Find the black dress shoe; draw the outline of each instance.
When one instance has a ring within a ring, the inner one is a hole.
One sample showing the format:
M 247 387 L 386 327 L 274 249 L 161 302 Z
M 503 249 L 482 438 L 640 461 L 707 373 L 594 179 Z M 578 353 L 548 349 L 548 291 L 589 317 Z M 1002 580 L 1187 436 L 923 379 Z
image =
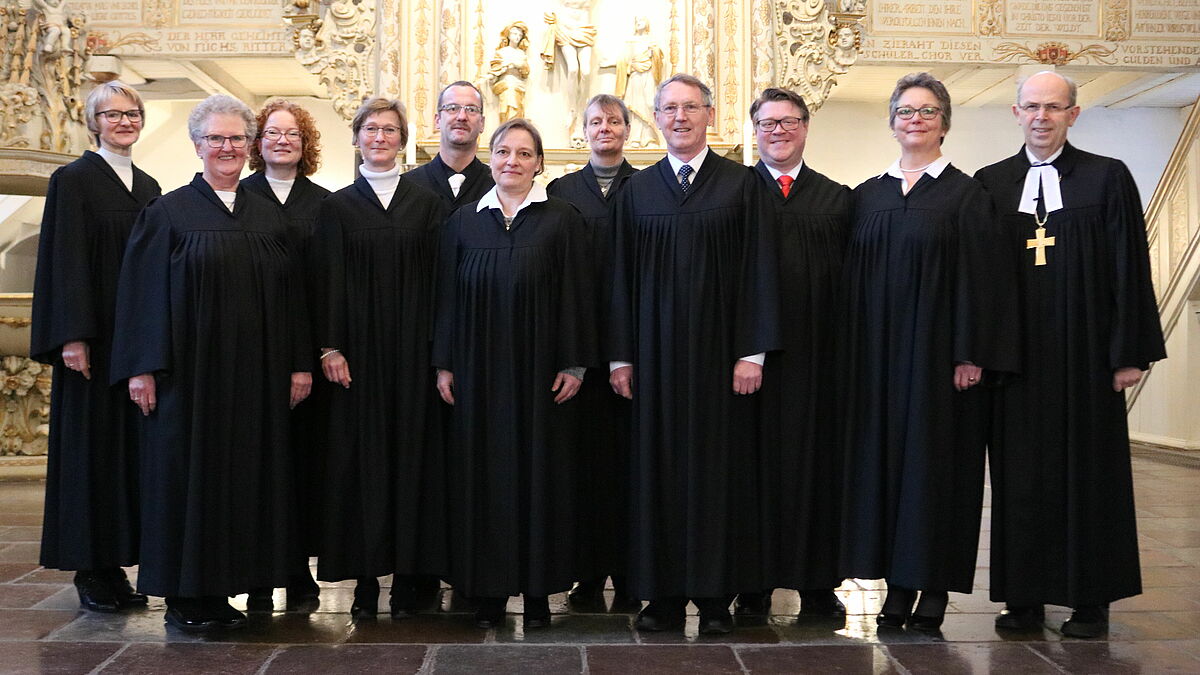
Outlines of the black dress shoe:
M 271 612 L 274 610 L 273 599 L 273 588 L 253 588 L 249 590 L 247 594 L 246 607 L 248 612 Z
M 353 601 L 350 612 L 353 619 L 376 619 L 378 612 L 378 601 L 380 590 L 378 579 L 374 577 L 359 577 L 355 588 Z
M 211 618 L 217 628 L 225 630 L 232 630 L 244 627 L 248 621 L 245 615 L 231 606 L 226 597 L 218 596 L 209 596 L 201 599 L 201 606 L 205 615 Z
M 108 583 L 117 601 L 119 608 L 124 609 L 142 607 L 148 605 L 148 598 L 145 594 L 137 593 L 130 583 L 123 569 L 119 566 L 98 572 Z
M 1017 606 L 1008 605 L 997 615 L 994 622 L 995 628 L 1002 630 L 1019 630 L 1024 631 L 1041 630 L 1044 620 L 1044 609 L 1043 605 L 1029 606 Z
M 917 594 L 916 590 L 898 586 L 889 586 L 882 609 L 875 619 L 878 626 L 894 628 L 902 628 L 911 615 L 913 605 L 916 600 Z
M 74 583 L 82 607 L 91 611 L 105 613 L 114 613 L 120 610 L 117 597 L 113 591 L 109 582 L 96 572 L 90 571 L 77 571 L 74 577 Z
M 164 615 L 164 619 L 167 624 L 189 633 L 204 633 L 213 631 L 218 628 L 216 618 L 204 610 L 201 599 L 195 598 L 182 598 L 168 597 L 166 600 L 167 608 Z
M 286 589 L 286 605 L 288 609 L 305 609 L 310 608 L 315 609 L 319 604 L 319 596 L 320 588 L 306 566 L 302 573 L 298 572 L 290 577 Z
M 639 612 L 635 621 L 636 630 L 651 632 L 658 632 L 683 629 L 686 618 L 686 605 L 682 605 L 676 602 L 651 601 Z
M 808 590 L 799 592 L 801 604 L 799 616 L 803 618 L 814 618 L 843 619 L 846 615 L 846 609 L 843 603 L 832 590 Z
M 760 592 L 740 593 L 737 597 L 735 604 L 735 613 L 739 616 L 761 616 L 769 614 L 772 600 L 772 589 Z
M 534 630 L 548 627 L 551 622 L 551 616 L 547 596 L 534 596 L 524 595 L 523 626 L 525 630 Z
M 1100 637 L 1106 634 L 1109 628 L 1108 609 L 1095 605 L 1075 607 L 1072 616 L 1061 626 L 1061 632 L 1064 636 L 1076 638 L 1088 639 Z
M 727 608 L 719 610 L 701 611 L 699 618 L 699 633 L 705 635 L 720 635 L 732 633 L 734 626 L 733 618 Z
M 907 622 L 907 626 L 911 629 L 928 633 L 937 633 L 944 620 L 945 612 L 948 602 L 948 591 L 922 591 L 919 602 Z
M 413 577 L 405 575 L 394 575 L 389 598 L 390 615 L 393 620 L 400 620 L 415 616 L 417 612 L 417 591 L 413 582 Z
M 504 624 L 505 617 L 505 611 L 507 603 L 507 598 L 479 598 L 476 602 L 476 609 L 474 617 L 476 627 L 484 629 L 496 628 Z

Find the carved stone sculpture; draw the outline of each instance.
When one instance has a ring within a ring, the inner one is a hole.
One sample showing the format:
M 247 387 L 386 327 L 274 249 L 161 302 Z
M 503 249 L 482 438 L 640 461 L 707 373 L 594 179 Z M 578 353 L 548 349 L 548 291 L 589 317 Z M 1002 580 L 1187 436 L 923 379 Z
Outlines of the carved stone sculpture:
M 291 28 L 295 56 L 305 69 L 317 75 L 330 96 L 334 109 L 345 119 L 350 119 L 364 98 L 373 91 L 374 78 L 370 69 L 375 45 L 375 0 L 329 0 L 319 3 L 308 0 L 295 0 L 284 9 L 284 21 Z
M 504 27 L 501 33 L 501 40 L 491 61 L 488 73 L 491 90 L 498 98 L 499 121 L 503 123 L 510 119 L 524 116 L 524 101 L 529 70 L 528 57 L 528 28 L 523 22 L 517 21 Z
M 593 48 L 596 42 L 597 30 L 591 19 L 591 10 L 594 0 L 559 0 L 558 12 L 545 12 L 544 20 L 548 27 L 546 40 L 541 56 L 547 68 L 553 70 L 557 56 L 560 52 L 566 75 L 566 95 L 568 100 L 570 122 L 568 126 L 572 148 L 585 148 L 587 144 L 582 132 L 581 117 L 589 86 Z
M 630 146 L 639 148 L 652 146 L 657 143 L 658 135 L 654 117 L 654 96 L 657 86 L 665 78 L 664 52 L 653 40 L 650 34 L 650 25 L 647 17 L 639 16 L 634 18 L 634 34 L 625 44 L 621 54 L 613 61 L 601 63 L 601 67 L 616 67 L 615 95 L 623 99 L 630 111 L 631 123 Z
M 776 81 L 782 86 L 797 90 L 813 110 L 819 109 L 827 99 L 836 82 L 836 76 L 845 73 L 856 62 L 861 46 L 861 27 L 859 22 L 865 14 L 865 2 L 858 0 L 780 0 L 773 5 L 775 31 Z

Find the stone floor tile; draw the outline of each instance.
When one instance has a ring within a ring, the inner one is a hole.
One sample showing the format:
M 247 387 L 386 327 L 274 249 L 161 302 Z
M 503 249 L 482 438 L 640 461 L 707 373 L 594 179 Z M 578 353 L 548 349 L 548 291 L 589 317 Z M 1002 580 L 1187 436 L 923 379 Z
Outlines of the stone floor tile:
M 510 615 L 503 626 L 495 631 L 495 641 L 502 643 L 557 644 L 635 643 L 635 639 L 632 627 L 633 617 L 629 615 L 569 615 L 565 616 L 553 615 L 551 627 L 532 631 L 524 631 L 520 615 Z
M 55 588 L 55 592 L 31 608 L 37 609 L 62 610 L 80 610 L 80 603 L 77 591 L 73 585 L 52 584 L 54 585 L 41 585 Z M 12 586 L 18 588 L 25 586 L 27 584 L 13 584 Z
M 390 674 L 401 675 L 418 672 L 423 664 L 428 648 L 422 645 L 306 645 L 286 647 L 273 658 L 264 672 L 270 675 L 300 675 L 309 674 L 320 675 L 386 672 Z
M 0 532 L 0 542 L 11 542 L 40 543 L 41 535 L 41 526 L 27 525 L 29 526 L 14 526 L 4 527 Z
M 780 642 L 780 637 L 773 627 L 774 618 L 762 617 L 739 617 L 735 619 L 735 628 L 732 633 L 724 635 L 699 635 L 699 616 L 688 615 L 683 631 L 674 631 L 652 632 L 638 631 L 638 641 L 643 644 L 667 645 L 690 644 L 723 644 L 727 643 L 764 644 L 773 644 Z
M 385 614 L 376 620 L 356 621 L 345 639 L 349 643 L 393 643 L 416 644 L 437 644 L 458 643 L 463 644 L 482 643 L 488 635 L 488 631 L 475 627 L 470 616 L 457 614 L 451 615 L 429 614 L 399 621 L 394 621 Z
M 1022 644 L 996 643 L 992 644 L 938 644 L 916 645 L 888 645 L 887 650 L 893 659 L 912 675 L 938 674 L 961 675 L 968 673 L 1020 673 L 1024 675 L 1059 674 L 1060 670 Z
M 8 583 L 17 580 L 33 571 L 40 569 L 38 565 L 31 563 L 0 563 L 0 583 Z
M 1144 529 L 1139 532 L 1139 539 L 1145 538 L 1149 542 L 1143 547 L 1160 548 L 1167 546 L 1177 548 L 1189 547 L 1191 548 L 1200 547 L 1200 531 L 1188 530 L 1154 529 Z
M 1176 548 L 1172 549 L 1171 553 L 1186 564 L 1194 566 L 1200 565 L 1200 547 L 1190 547 L 1186 548 Z
M 691 673 L 718 674 L 743 672 L 731 647 L 703 645 L 665 646 L 628 647 L 610 646 L 591 646 L 586 649 L 588 671 L 593 675 L 623 674 L 635 672 L 639 675 L 667 675 Z
M 20 584 L 0 584 L 0 608 L 13 609 L 28 609 L 63 590 L 60 585 Z
M 1200 586 L 1200 567 L 1144 567 L 1141 571 L 1143 588 Z
M 0 609 L 0 640 L 37 640 L 45 637 L 54 631 L 68 624 L 77 618 L 79 612 L 34 610 L 28 609 Z
M 1180 505 L 1168 503 L 1154 504 L 1145 504 L 1138 502 L 1138 511 L 1147 511 L 1159 517 L 1179 517 L 1183 518 L 1192 517 L 1197 517 L 1197 511 L 1192 505 Z
M 233 644 L 192 644 L 172 643 L 168 644 L 133 644 L 109 663 L 101 672 L 124 675 L 157 675 L 165 672 L 184 673 L 191 675 L 236 675 L 240 674 L 251 675 L 257 672 L 276 649 L 269 646 Z
M 557 674 L 580 673 L 583 669 L 581 649 L 577 647 L 547 646 L 511 646 L 505 645 L 481 646 L 453 645 L 437 647 L 431 660 L 433 673 L 437 675 L 475 675 L 481 673 L 492 675 L 527 675 L 531 673 L 553 673 Z
M 40 543 L 24 542 L 19 543 L 9 543 L 0 547 L 0 562 L 33 563 L 38 562 L 40 554 Z
M 1169 640 L 1193 638 L 1200 634 L 1200 612 L 1123 612 L 1115 611 L 1110 614 L 1110 626 L 1108 639 L 1112 641 Z M 1062 622 L 1051 622 L 1048 616 L 1048 622 L 1058 631 Z
M 0 526 L 41 526 L 43 519 L 41 513 L 20 513 L 8 512 L 0 507 Z
M 19 642 L 3 644 L 0 660 L 0 671 L 8 675 L 73 675 L 90 672 L 118 651 L 123 646 L 118 644 L 88 643 Z
M 213 639 L 225 642 L 291 644 L 338 644 L 346 641 L 354 630 L 354 626 L 348 616 L 290 613 L 273 613 L 249 613 L 246 628 L 215 635 Z
M 1142 594 L 1134 597 L 1122 599 L 1111 604 L 1112 611 L 1136 611 L 1145 610 L 1168 611 L 1200 611 L 1200 588 L 1192 587 L 1180 588 L 1145 588 Z
M 75 572 L 63 570 L 57 570 L 41 568 L 22 577 L 17 581 L 20 583 L 51 583 L 72 584 Z
M 1200 658 L 1187 652 L 1170 642 L 1104 642 L 1066 641 L 1059 643 L 1048 643 L 1031 645 L 1031 649 L 1038 651 L 1060 668 L 1069 673 L 1103 673 L 1107 675 L 1115 675 L 1123 673 L 1200 673 Z
M 841 646 L 785 646 L 761 648 L 749 647 L 736 649 L 736 653 L 748 672 L 754 675 L 781 673 L 828 673 L 832 674 L 845 673 L 851 675 L 870 673 L 874 675 L 891 675 L 903 672 L 897 669 L 884 648 L 871 645 L 848 645 Z

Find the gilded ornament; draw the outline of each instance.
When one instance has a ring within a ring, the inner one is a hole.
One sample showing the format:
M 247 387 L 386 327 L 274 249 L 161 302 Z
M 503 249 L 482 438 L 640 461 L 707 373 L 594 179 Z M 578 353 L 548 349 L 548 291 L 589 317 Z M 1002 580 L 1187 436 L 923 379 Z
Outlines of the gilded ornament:
M 998 62 L 1004 62 L 1026 60 L 1047 65 L 1062 66 L 1077 60 L 1086 63 L 1094 62 L 1098 64 L 1113 65 L 1117 60 L 1111 56 L 1116 49 L 1097 44 L 1084 46 L 1077 50 L 1072 50 L 1066 43 L 1055 41 L 1040 43 L 1035 49 L 1015 42 L 1002 43 L 994 47 Z

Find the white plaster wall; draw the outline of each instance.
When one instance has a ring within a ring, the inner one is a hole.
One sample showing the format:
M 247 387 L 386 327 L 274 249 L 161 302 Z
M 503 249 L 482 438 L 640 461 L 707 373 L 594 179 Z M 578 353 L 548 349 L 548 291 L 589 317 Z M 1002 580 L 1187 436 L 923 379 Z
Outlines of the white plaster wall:
M 1200 407 L 1200 389 L 1195 384 L 1200 381 L 1200 301 L 1192 300 L 1167 341 L 1168 359 L 1155 365 L 1129 416 L 1130 433 L 1133 439 L 1184 449 L 1200 450 L 1200 417 L 1196 414 Z
M 813 168 L 852 187 L 885 170 L 899 155 L 899 148 L 887 125 L 887 104 L 841 103 L 832 101 L 813 114 L 804 158 Z M 1183 126 L 1183 119 L 1177 109 L 1154 108 L 1105 109 L 1095 108 L 1084 111 L 1068 136 L 1073 145 L 1085 150 L 1119 158 L 1128 165 L 1136 180 L 1144 208 L 1151 197 Z M 955 166 L 970 174 L 982 167 L 1014 154 L 1022 145 L 1022 133 L 1008 107 L 991 106 L 977 108 L 961 107 L 953 109 L 952 124 L 943 149 Z

